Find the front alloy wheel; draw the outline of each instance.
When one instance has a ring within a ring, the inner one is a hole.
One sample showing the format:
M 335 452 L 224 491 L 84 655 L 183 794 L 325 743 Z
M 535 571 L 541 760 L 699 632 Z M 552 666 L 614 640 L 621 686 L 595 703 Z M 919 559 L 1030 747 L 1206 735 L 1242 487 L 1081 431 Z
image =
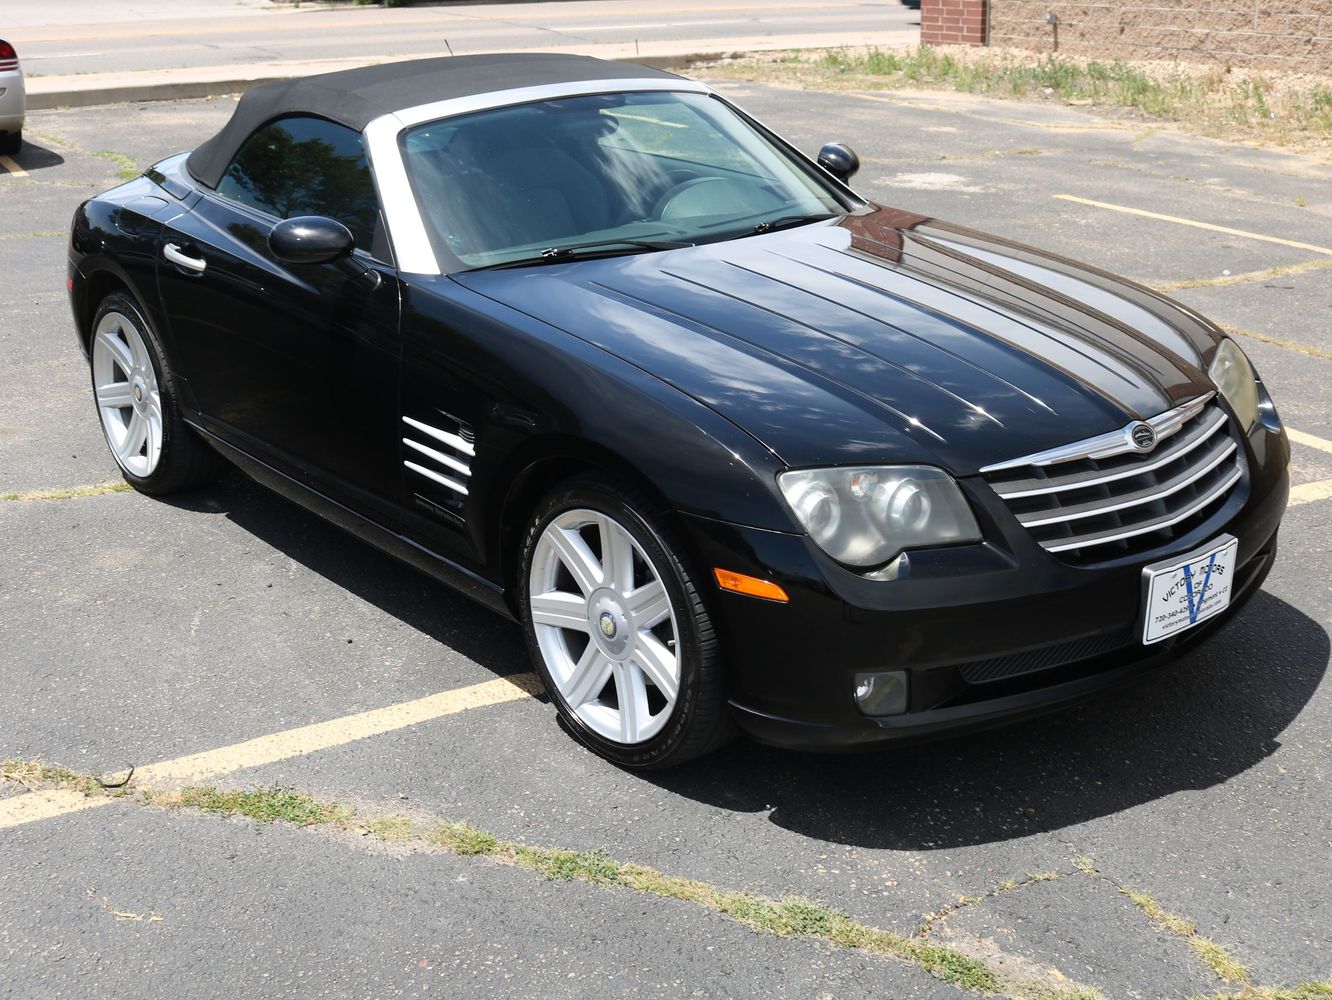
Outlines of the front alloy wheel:
M 725 736 L 729 726 L 711 622 L 665 528 L 647 513 L 641 498 L 622 486 L 576 481 L 554 492 L 530 527 L 524 552 L 522 609 L 532 655 L 561 713 L 579 738 L 605 757 L 626 766 L 654 767 L 677 763 L 707 751 Z
M 538 646 L 551 677 L 565 703 L 585 725 L 607 740 L 627 745 L 642 743 L 660 731 L 675 706 L 679 692 L 680 668 L 675 617 L 659 573 L 625 528 L 610 516 L 587 509 L 573 509 L 560 514 L 546 526 L 537 543 L 531 568 L 529 608 Z

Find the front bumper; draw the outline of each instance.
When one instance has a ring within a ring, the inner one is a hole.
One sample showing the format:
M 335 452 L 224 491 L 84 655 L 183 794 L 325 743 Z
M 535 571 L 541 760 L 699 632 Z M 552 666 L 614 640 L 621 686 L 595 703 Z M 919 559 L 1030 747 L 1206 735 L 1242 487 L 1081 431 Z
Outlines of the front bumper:
M 711 605 L 729 667 L 733 711 L 739 725 L 758 740 L 783 746 L 836 748 L 997 724 L 1056 708 L 1172 659 L 1216 632 L 1261 585 L 1275 559 L 1277 529 L 1287 501 L 1289 447 L 1274 412 L 1247 435 L 1247 477 L 1213 518 L 1163 548 L 1118 562 L 1086 567 L 1068 565 L 1038 546 L 983 482 L 962 481 L 987 537 L 983 544 L 917 552 L 896 580 L 870 581 L 831 562 L 804 536 L 749 528 L 691 515 L 679 515 L 694 556 L 706 573 L 717 567 L 777 581 L 788 593 L 790 602 L 781 604 L 716 590 Z M 1228 610 L 1174 638 L 1148 647 L 1141 644 L 1142 566 L 1201 547 L 1225 532 L 1239 539 L 1238 569 Z M 907 669 L 910 689 L 907 713 L 869 718 L 858 711 L 852 692 L 857 671 Z

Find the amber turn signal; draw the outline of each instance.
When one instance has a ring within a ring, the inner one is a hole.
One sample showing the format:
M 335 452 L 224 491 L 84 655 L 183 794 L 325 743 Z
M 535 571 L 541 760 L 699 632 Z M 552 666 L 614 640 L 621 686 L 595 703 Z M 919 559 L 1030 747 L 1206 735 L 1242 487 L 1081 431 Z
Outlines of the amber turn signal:
M 778 585 L 769 581 L 715 567 L 714 574 L 718 584 L 722 589 L 746 595 L 784 603 L 788 602 L 789 598 L 785 591 Z

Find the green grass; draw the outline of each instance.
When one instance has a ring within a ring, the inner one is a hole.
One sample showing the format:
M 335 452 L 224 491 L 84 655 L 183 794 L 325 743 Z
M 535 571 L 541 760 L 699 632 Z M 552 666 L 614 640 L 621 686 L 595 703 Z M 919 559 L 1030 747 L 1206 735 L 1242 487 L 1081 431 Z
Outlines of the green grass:
M 780 937 L 820 939 L 839 946 L 913 962 L 945 982 L 984 992 L 995 993 L 1009 986 L 986 963 L 947 948 L 858 922 L 842 911 L 795 896 L 775 900 L 662 873 L 649 867 L 619 862 L 602 850 L 579 851 L 506 842 L 465 822 L 439 822 L 421 832 L 408 817 L 389 816 L 354 825 L 354 811 L 338 803 L 320 801 L 307 794 L 274 786 L 256 790 L 220 790 L 209 785 L 168 791 L 134 789 L 140 802 L 169 809 L 189 809 L 222 816 L 243 816 L 259 823 L 288 822 L 300 827 L 325 826 L 360 829 L 384 843 L 417 843 L 468 857 L 482 857 L 528 870 L 554 881 L 579 881 L 677 900 L 712 910 L 762 933 Z M 27 787 L 77 787 L 89 795 L 105 794 L 94 778 L 37 761 L 13 760 L 0 762 L 0 779 L 22 783 Z
M 771 54 L 706 67 L 710 74 L 828 89 L 885 89 L 938 88 L 985 96 L 1025 100 L 1048 100 L 1122 110 L 1208 134 L 1323 147 L 1332 142 L 1332 85 L 1225 67 L 1184 67 L 1134 63 L 1126 60 L 1090 60 L 1001 49 L 967 49 L 920 46 L 901 50 L 849 49 Z
M 959 91 L 1011 97 L 1054 96 L 1066 100 L 1084 100 L 1135 108 L 1168 118 L 1191 93 L 1194 85 L 1184 76 L 1162 82 L 1122 61 L 1104 62 L 1083 62 L 1057 56 L 1044 56 L 1017 62 L 980 59 L 963 59 L 945 50 L 928 46 L 898 51 L 871 50 L 860 54 L 838 49 L 816 58 L 816 65 L 836 74 L 888 77 L 907 84 L 948 84 Z
M 1185 939 L 1198 957 L 1222 981 L 1234 983 L 1248 983 L 1250 971 L 1232 955 L 1228 949 L 1197 933 L 1196 925 L 1191 921 L 1164 909 L 1149 892 L 1120 887 L 1120 892 L 1129 898 L 1147 917 L 1155 925 Z
M 47 764 L 41 761 L 18 758 L 0 761 L 0 780 L 16 783 L 28 788 L 41 787 L 80 791 L 89 796 L 102 793 L 104 789 L 93 776 L 79 773 L 60 767 Z
M 119 481 L 95 485 L 11 493 L 0 495 L 0 501 L 64 500 L 128 492 L 133 489 L 127 482 Z
M 94 151 L 92 155 L 110 162 L 118 168 L 116 175 L 119 180 L 132 180 L 138 177 L 142 172 L 131 157 L 115 151 Z
M 160 793 L 149 791 L 143 793 L 144 801 L 161 807 L 192 809 L 223 816 L 243 816 L 262 824 L 283 821 L 300 827 L 326 824 L 350 819 L 350 811 L 334 803 L 322 803 L 308 795 L 275 786 L 259 790 L 223 791 L 211 786 L 183 788 L 176 792 Z
M 0 779 L 30 788 L 69 788 L 91 795 L 127 796 L 129 800 L 175 810 L 193 810 L 226 817 L 242 816 L 258 823 L 288 822 L 296 826 L 356 830 L 384 843 L 413 845 L 514 866 L 557 882 L 580 882 L 691 904 L 719 914 L 759 933 L 780 938 L 818 940 L 845 949 L 911 962 L 947 983 L 982 993 L 998 993 L 1026 1000 L 1105 1000 L 1098 991 L 1084 987 L 1013 981 L 984 961 L 918 935 L 911 937 L 858 921 L 846 912 L 797 895 L 774 899 L 665 873 L 651 867 L 619 861 L 603 850 L 573 850 L 508 842 L 465 821 L 422 824 L 399 814 L 357 822 L 353 808 L 278 786 L 252 790 L 220 790 L 209 785 L 169 790 L 136 788 L 104 789 L 95 777 L 35 760 L 0 760 Z M 1255 987 L 1248 984 L 1249 971 L 1223 947 L 1198 935 L 1194 923 L 1165 910 L 1148 892 L 1120 889 L 1155 924 L 1188 940 L 1196 953 L 1222 980 L 1243 986 L 1240 991 L 1210 1000 L 1332 1000 L 1332 983 L 1308 983 L 1290 987 Z M 1059 877 L 1058 872 L 1032 872 L 1024 880 L 1006 879 L 988 896 Z M 1100 877 L 1091 860 L 1080 856 L 1074 860 L 1080 873 Z
M 386 842 L 396 842 L 413 840 L 417 838 L 416 826 L 409 817 L 399 816 L 390 816 L 370 821 L 367 825 L 368 832 L 379 840 Z

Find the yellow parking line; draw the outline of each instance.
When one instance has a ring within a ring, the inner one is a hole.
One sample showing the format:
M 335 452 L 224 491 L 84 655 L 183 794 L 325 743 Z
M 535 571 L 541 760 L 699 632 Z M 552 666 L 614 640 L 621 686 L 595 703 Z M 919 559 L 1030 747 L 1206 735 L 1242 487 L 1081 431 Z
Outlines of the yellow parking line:
M 14 176 L 24 178 L 29 176 L 26 170 L 21 167 L 10 157 L 6 155 L 0 155 L 0 165 L 8 172 Z
M 1328 479 L 1299 485 L 1291 489 L 1288 505 L 1292 507 L 1321 500 L 1332 499 L 1332 479 Z
M 85 796 L 81 791 L 53 789 L 23 794 L 0 800 L 0 830 L 109 804 L 115 800 L 111 798 L 96 798 Z
M 1332 441 L 1287 427 L 1287 435 L 1291 441 L 1327 452 L 1332 454 Z
M 1101 202 L 1065 194 L 1056 194 L 1054 198 L 1107 210 L 1144 217 L 1255 240 L 1272 243 L 1332 256 L 1332 248 L 1325 247 L 1236 229 L 1179 217 L 1167 215 L 1121 205 Z
M 540 691 L 540 682 L 534 673 L 525 673 L 498 678 L 466 687 L 257 738 L 220 748 L 139 767 L 134 777 L 145 785 L 163 788 L 212 779 L 244 769 L 298 757 L 472 709 L 530 697 Z M 115 799 L 85 796 L 75 791 L 40 791 L 0 799 L 0 830 L 107 804 Z

